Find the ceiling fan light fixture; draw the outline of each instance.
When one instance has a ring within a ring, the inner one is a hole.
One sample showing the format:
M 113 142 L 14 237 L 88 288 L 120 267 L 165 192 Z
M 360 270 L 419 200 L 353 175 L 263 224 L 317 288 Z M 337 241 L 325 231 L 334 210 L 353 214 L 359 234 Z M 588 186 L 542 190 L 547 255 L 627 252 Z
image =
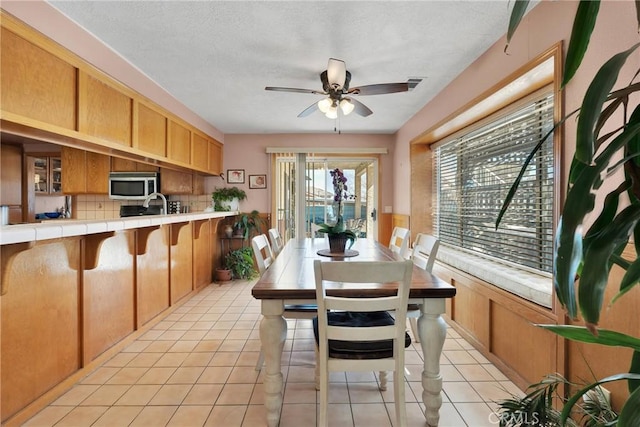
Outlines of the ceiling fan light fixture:
M 349 115 L 355 108 L 355 106 L 351 101 L 349 98 L 345 98 L 340 101 L 340 107 L 342 111 L 345 116 Z
M 338 110 L 337 106 L 332 105 L 327 111 L 325 114 L 327 118 L 332 119 L 336 119 L 338 116 Z
M 318 108 L 321 112 L 322 112 L 326 114 L 332 104 L 332 100 L 329 98 L 325 98 L 317 102 Z

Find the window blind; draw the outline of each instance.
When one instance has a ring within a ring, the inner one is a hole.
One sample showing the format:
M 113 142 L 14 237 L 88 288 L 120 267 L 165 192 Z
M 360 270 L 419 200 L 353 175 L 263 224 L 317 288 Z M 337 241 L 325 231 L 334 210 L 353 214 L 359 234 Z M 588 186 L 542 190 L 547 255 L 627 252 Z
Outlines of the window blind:
M 547 93 L 500 118 L 479 128 L 439 144 L 434 150 L 434 180 L 435 232 L 443 243 L 538 271 L 550 273 L 552 269 L 554 161 L 553 136 L 548 139 L 529 165 L 511 205 L 502 221 L 499 229 L 495 231 L 495 221 L 510 187 L 516 178 L 525 160 L 540 139 L 553 128 L 554 97 L 552 93 Z

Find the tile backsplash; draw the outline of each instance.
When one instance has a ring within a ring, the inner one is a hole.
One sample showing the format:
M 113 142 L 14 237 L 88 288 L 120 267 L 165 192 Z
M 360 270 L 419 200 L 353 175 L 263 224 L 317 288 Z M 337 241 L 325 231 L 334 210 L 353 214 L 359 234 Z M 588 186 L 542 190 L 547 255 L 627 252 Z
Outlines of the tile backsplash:
M 76 219 L 114 219 L 120 217 L 120 205 L 142 205 L 142 200 L 111 200 L 107 195 L 76 195 L 75 212 L 72 213 L 72 217 Z M 181 206 L 190 206 L 190 212 L 200 212 L 205 210 L 212 202 L 210 194 L 196 196 L 192 195 L 185 195 L 167 196 L 167 201 L 180 201 Z M 162 204 L 162 200 L 158 199 L 150 202 L 151 205 Z

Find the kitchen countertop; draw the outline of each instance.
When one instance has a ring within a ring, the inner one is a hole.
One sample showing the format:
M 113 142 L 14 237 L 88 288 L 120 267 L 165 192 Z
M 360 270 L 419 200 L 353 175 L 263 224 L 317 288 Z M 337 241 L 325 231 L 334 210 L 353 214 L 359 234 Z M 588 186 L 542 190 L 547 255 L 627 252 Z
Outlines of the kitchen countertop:
M 30 223 L 11 225 L 0 226 L 0 245 L 4 245 L 44 240 L 57 238 L 77 236 L 145 227 L 175 223 L 226 217 L 236 215 L 236 212 L 194 212 L 193 213 L 162 215 L 152 215 L 128 217 L 124 218 L 80 220 L 74 219 L 58 219 L 37 223 Z

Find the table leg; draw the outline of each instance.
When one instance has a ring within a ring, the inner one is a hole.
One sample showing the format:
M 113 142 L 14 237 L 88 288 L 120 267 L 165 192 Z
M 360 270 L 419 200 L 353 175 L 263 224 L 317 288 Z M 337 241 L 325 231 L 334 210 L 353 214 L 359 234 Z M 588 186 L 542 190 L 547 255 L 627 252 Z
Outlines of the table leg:
M 287 328 L 286 322 L 282 316 L 284 309 L 284 305 L 282 300 L 262 300 L 262 312 L 263 318 L 260 325 L 260 334 L 261 346 L 265 359 L 265 366 L 263 367 L 264 377 L 263 381 L 265 396 L 265 406 L 267 414 L 267 425 L 270 427 L 275 427 L 279 424 L 283 399 L 283 378 L 281 366 L 281 361 L 284 344 L 286 338 Z
M 422 381 L 423 389 L 422 398 L 426 408 L 425 413 L 425 417 L 428 425 L 434 427 L 438 425 L 439 419 L 439 410 L 442 404 L 442 380 L 439 363 L 446 335 L 446 324 L 440 315 L 445 312 L 445 299 L 424 299 L 421 311 L 421 315 L 418 321 L 418 331 L 420 338 L 420 343 L 423 351 L 424 359 L 424 370 L 422 374 Z

